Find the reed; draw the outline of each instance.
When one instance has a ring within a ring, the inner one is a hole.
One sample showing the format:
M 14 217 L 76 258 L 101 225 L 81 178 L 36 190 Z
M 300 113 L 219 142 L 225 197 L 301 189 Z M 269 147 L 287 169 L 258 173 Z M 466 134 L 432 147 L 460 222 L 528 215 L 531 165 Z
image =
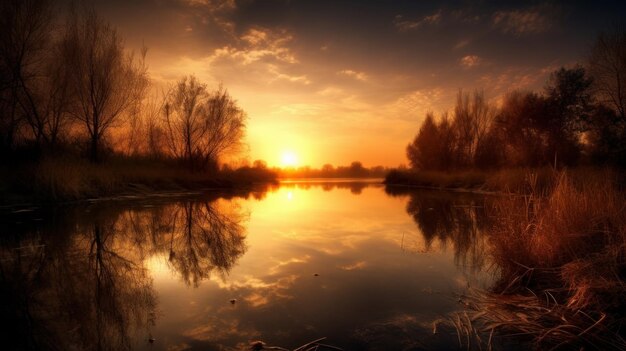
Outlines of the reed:
M 626 198 L 615 173 L 605 171 L 592 177 L 575 177 L 566 172 L 556 173 L 552 189 L 539 189 L 531 176 L 530 192 L 525 196 L 513 195 L 496 202 L 491 210 L 496 223 L 489 239 L 491 257 L 497 268 L 498 280 L 490 292 L 472 290 L 460 299 L 470 310 L 455 314 L 452 319 L 463 342 L 491 345 L 492 337 L 513 336 L 527 338 L 539 349 L 573 349 L 626 350 L 626 343 L 622 326 L 626 320 Z
M 30 164 L 21 164 L 0 173 L 0 202 L 15 203 L 26 201 L 49 202 L 69 201 L 126 194 L 139 194 L 163 191 L 198 190 L 210 188 L 227 188 L 248 187 L 254 184 L 276 182 L 276 174 L 269 170 L 244 167 L 239 169 L 208 172 L 191 172 L 172 161 L 159 161 L 137 158 L 127 158 L 119 157 L 100 164 L 94 164 L 78 158 L 66 157 L 45 158 Z
M 446 172 L 440 171 L 395 170 L 390 172 L 385 179 L 385 184 L 390 185 L 399 185 L 446 189 L 461 189 L 465 190 L 510 193 L 527 193 L 531 190 L 528 186 L 530 180 L 529 177 L 534 177 L 536 184 L 536 189 L 547 189 L 552 185 L 555 171 L 548 167 L 543 168 L 517 168 L 494 170 L 467 170 Z

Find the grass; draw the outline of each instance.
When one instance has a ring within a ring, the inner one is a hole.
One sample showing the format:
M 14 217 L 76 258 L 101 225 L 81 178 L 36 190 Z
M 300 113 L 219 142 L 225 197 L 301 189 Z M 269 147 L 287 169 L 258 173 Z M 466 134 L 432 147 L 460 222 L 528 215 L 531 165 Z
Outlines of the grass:
M 425 187 L 444 188 L 453 188 L 476 189 L 485 184 L 489 173 L 482 171 L 477 171 L 471 170 L 459 172 L 421 171 L 410 171 L 394 170 L 389 173 L 385 179 L 385 183 L 389 185 L 409 185 Z
M 498 281 L 490 292 L 472 291 L 460 300 L 470 308 L 469 312 L 458 313 L 451 319 L 459 332 L 461 341 L 490 345 L 493 336 L 512 335 L 528 338 L 538 349 L 575 349 L 626 350 L 625 332 L 621 328 L 626 321 L 626 200 L 619 177 L 614 173 L 606 171 L 591 177 L 560 172 L 554 175 L 551 188 L 537 187 L 537 177 L 530 177 L 529 192 L 525 196 L 512 195 L 496 203 L 491 211 L 496 220 L 490 239 L 490 255 L 498 269 Z
M 396 170 L 391 171 L 385 179 L 384 183 L 388 185 L 397 185 L 441 189 L 466 190 L 480 192 L 487 192 L 527 194 L 546 194 L 554 188 L 559 172 L 550 167 L 542 167 L 540 168 L 508 168 L 497 170 L 467 170 L 446 172 L 442 171 Z M 600 178 L 607 170 L 589 167 L 581 167 L 568 171 L 569 177 L 578 184 L 592 178 Z
M 37 162 L 19 164 L 13 167 L 5 167 L 0 173 L 0 196 L 6 204 L 24 201 L 52 202 L 76 200 L 130 193 L 138 194 L 164 190 L 170 191 L 195 190 L 210 188 L 224 188 L 245 187 L 257 183 L 270 183 L 276 181 L 276 175 L 268 170 L 245 167 L 234 170 L 227 170 L 211 173 L 190 172 L 173 161 L 156 161 L 144 159 L 116 158 L 101 164 L 94 164 L 82 159 L 67 157 L 58 157 L 54 158 L 45 158 Z

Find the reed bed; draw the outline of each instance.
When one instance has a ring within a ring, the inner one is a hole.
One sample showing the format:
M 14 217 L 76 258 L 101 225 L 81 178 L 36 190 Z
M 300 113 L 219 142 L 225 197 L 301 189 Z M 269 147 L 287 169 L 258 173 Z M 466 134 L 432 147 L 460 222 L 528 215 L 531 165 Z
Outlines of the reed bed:
M 606 171 L 593 177 L 572 177 L 566 172 L 556 173 L 552 189 L 539 191 L 531 178 L 529 194 L 524 196 L 513 195 L 496 202 L 492 210 L 496 223 L 490 238 L 490 254 L 497 270 L 498 280 L 490 292 L 473 290 L 459 299 L 469 309 L 452 315 L 451 322 L 458 331 L 460 344 L 490 348 L 494 337 L 512 336 L 525 339 L 537 349 L 569 349 L 626 350 L 626 252 L 626 198 L 617 174 Z
M 99 164 L 94 164 L 78 158 L 66 157 L 49 157 L 34 163 L 24 163 L 0 172 L 0 202 L 17 203 L 24 201 L 55 202 L 77 200 L 130 193 L 134 194 L 149 193 L 162 190 L 177 191 L 190 189 L 247 187 L 253 184 L 269 184 L 276 181 L 276 174 L 269 170 L 246 167 L 209 172 L 191 172 L 172 160 L 154 160 L 124 157 L 118 157 Z

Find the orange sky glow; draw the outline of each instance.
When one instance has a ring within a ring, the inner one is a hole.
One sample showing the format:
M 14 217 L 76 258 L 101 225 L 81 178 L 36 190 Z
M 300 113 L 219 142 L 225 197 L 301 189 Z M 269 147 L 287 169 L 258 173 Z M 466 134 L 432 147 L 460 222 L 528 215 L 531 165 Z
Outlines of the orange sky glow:
M 329 1 L 140 0 L 130 1 L 95 1 L 97 9 L 122 33 L 128 48 L 149 47 L 147 61 L 154 87 L 163 87 L 191 73 L 212 87 L 223 84 L 248 114 L 246 147 L 239 159 L 263 159 L 271 166 L 320 166 L 324 164 L 345 165 L 357 160 L 368 166 L 396 166 L 407 163 L 404 150 L 417 131 L 426 112 L 431 111 L 438 115 L 452 107 L 458 90 L 484 89 L 486 96 L 494 101 L 513 89 L 541 89 L 552 70 L 583 61 L 590 42 L 606 22 L 607 14 L 596 14 L 584 6 L 575 6 L 567 2 L 537 2 L 526 5 L 505 1 L 478 7 L 458 2 L 372 1 L 335 2 Z M 285 160 L 285 153 L 291 153 L 290 160 Z M 604 9 L 610 14 L 610 5 Z

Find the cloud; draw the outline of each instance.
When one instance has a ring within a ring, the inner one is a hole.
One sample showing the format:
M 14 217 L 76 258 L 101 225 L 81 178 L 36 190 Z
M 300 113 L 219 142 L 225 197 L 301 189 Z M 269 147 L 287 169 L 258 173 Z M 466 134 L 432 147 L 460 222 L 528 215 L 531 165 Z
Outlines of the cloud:
M 414 30 L 422 26 L 429 25 L 434 25 L 440 23 L 442 16 L 441 10 L 415 21 L 413 20 L 407 20 L 401 15 L 397 15 L 394 19 L 393 23 L 398 31 L 403 32 Z
M 421 89 L 406 93 L 387 106 L 388 115 L 395 116 L 400 119 L 414 121 L 423 118 L 427 112 L 441 110 L 442 107 L 448 106 L 447 100 L 449 100 L 445 89 L 438 87 L 436 88 L 429 88 Z
M 493 26 L 499 29 L 504 33 L 510 33 L 518 36 L 530 34 L 539 34 L 545 32 L 551 28 L 553 24 L 551 18 L 547 15 L 550 11 L 545 7 L 538 7 L 526 10 L 498 11 L 493 14 L 492 19 Z
M 297 63 L 298 61 L 293 53 L 287 44 L 293 39 L 292 35 L 283 30 L 273 30 L 262 28 L 253 28 L 244 33 L 240 38 L 238 46 L 228 45 L 214 50 L 210 58 L 211 60 L 228 59 L 234 61 L 239 61 L 241 64 L 246 65 L 265 59 L 271 59 L 287 63 Z
M 471 68 L 479 65 L 482 61 L 482 60 L 479 56 L 475 55 L 466 55 L 460 59 L 460 64 L 465 67 L 467 68 Z
M 342 70 L 338 72 L 338 74 L 356 79 L 360 81 L 365 81 L 369 78 L 368 77 L 364 72 L 360 72 L 348 69 L 344 70 Z
M 367 263 L 364 261 L 359 261 L 351 264 L 343 265 L 339 267 L 340 269 L 349 271 L 362 269 L 366 267 Z
M 486 87 L 492 96 L 496 96 L 501 95 L 513 90 L 531 90 L 539 87 L 549 74 L 549 68 L 534 68 L 530 67 L 522 68 L 510 67 L 498 73 L 492 74 L 485 74 L 478 79 L 478 86 Z
M 454 49 L 459 49 L 463 48 L 467 46 L 471 43 L 471 40 L 467 39 L 463 40 L 461 40 L 457 42 L 454 46 Z
M 181 3 L 186 4 L 190 6 L 203 7 L 207 7 L 216 11 L 227 9 L 231 10 L 237 7 L 234 0 L 180 0 Z
M 282 80 L 294 83 L 301 83 L 305 85 L 311 84 L 311 82 L 306 75 L 291 75 L 284 73 L 280 72 L 278 66 L 269 64 L 268 69 L 269 72 L 274 75 L 274 78 L 269 81 L 273 82 L 277 80 Z
M 161 72 L 160 76 L 165 79 L 191 73 L 206 77 L 210 80 L 223 81 L 227 79 L 232 83 L 234 79 L 249 84 L 284 86 L 279 83 L 307 85 L 312 83 L 308 75 L 303 72 L 298 60 L 290 45 L 293 38 L 292 34 L 284 30 L 256 27 L 247 30 L 228 44 L 214 49 L 206 56 L 200 58 L 184 57 L 180 58 L 177 63 L 169 66 L 167 75 Z
M 273 110 L 271 114 L 275 116 L 316 116 L 323 115 L 323 111 L 326 111 L 328 107 L 326 104 L 304 103 L 293 103 L 289 104 L 282 104 Z
M 317 94 L 324 97 L 333 97 L 331 98 L 343 97 L 346 95 L 344 90 L 340 88 L 332 86 L 330 86 L 316 92 L 316 94 Z
M 260 332 L 248 326 L 245 326 L 239 319 L 229 319 L 219 318 L 216 316 L 209 316 L 207 321 L 203 324 L 198 325 L 190 329 L 183 331 L 182 335 L 195 341 L 212 342 L 231 338 L 246 339 L 257 338 L 260 334 Z
M 180 4 L 187 6 L 191 12 L 192 16 L 198 18 L 200 24 L 205 26 L 212 23 L 220 30 L 230 34 L 231 36 L 234 35 L 235 24 L 224 17 L 238 9 L 234 0 L 180 0 Z M 189 28 L 192 27 L 186 26 L 185 31 L 190 32 Z

